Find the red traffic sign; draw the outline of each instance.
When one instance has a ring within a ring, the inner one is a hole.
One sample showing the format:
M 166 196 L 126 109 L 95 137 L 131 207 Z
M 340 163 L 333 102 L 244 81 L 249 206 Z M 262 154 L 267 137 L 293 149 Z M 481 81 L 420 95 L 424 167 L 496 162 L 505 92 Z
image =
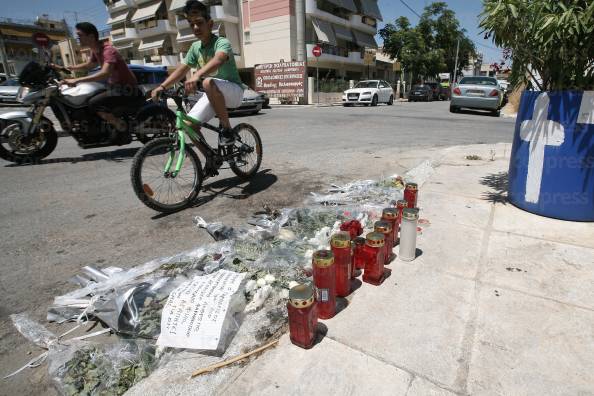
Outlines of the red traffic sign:
M 38 32 L 33 34 L 33 40 L 37 45 L 42 47 L 46 47 L 49 45 L 50 39 L 47 35 L 43 33 Z
M 322 54 L 322 49 L 319 45 L 315 45 L 312 50 L 312 54 L 316 57 L 320 57 Z

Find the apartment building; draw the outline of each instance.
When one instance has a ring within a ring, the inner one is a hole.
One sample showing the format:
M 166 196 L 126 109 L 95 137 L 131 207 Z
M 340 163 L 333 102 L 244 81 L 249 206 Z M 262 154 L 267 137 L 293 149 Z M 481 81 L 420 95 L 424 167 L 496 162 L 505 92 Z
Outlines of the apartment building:
M 376 0 L 305 0 L 306 22 L 305 38 L 309 65 L 319 67 L 321 76 L 351 79 L 358 79 L 368 74 L 368 67 L 364 65 L 363 58 L 364 49 L 377 47 L 374 37 L 377 32 L 377 23 L 382 17 Z M 227 37 L 231 42 L 242 79 L 248 84 L 252 82 L 254 65 L 295 60 L 297 52 L 297 30 L 295 12 L 295 0 L 203 0 L 209 6 L 216 34 Z M 188 23 L 180 14 L 187 0 L 104 0 L 110 16 L 107 22 L 111 28 L 111 42 L 130 63 L 174 67 L 181 61 L 195 38 Z M 312 55 L 312 49 L 317 44 L 322 47 L 323 53 L 318 59 Z M 373 76 L 375 68 L 373 64 L 370 69 Z
M 6 53 L 6 63 L 3 58 L 0 64 L 0 72 L 4 73 L 4 64 L 7 64 L 9 74 L 18 75 L 25 65 L 29 62 L 34 60 L 39 61 L 43 59 L 32 50 L 37 47 L 33 40 L 34 33 L 44 33 L 49 39 L 48 47 L 54 46 L 59 42 L 71 36 L 65 21 L 49 19 L 47 15 L 37 17 L 35 20 L 26 20 L 7 18 L 0 18 L 0 45 L 4 45 L 0 52 L 0 57 Z M 59 49 L 55 54 L 58 62 L 61 61 Z

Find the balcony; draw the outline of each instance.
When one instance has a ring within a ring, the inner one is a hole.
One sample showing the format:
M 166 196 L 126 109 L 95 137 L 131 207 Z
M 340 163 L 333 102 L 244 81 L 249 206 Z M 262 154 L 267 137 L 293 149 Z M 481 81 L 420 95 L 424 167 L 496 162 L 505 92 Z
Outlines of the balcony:
M 183 16 L 177 15 L 176 16 L 176 25 L 179 31 L 187 29 L 190 29 L 190 27 L 189 23 Z
M 156 20 L 148 20 L 137 23 L 136 28 L 138 32 L 138 38 L 143 38 L 166 34 L 177 33 L 176 27 L 170 24 L 169 20 Z
M 179 58 L 175 55 L 161 55 L 150 59 L 155 63 L 155 67 L 156 66 L 176 67 L 179 63 Z
M 344 64 L 363 65 L 363 59 L 360 51 L 351 51 L 345 48 L 333 46 L 328 44 L 322 44 L 322 56 L 315 58 L 312 54 L 313 47 L 317 44 L 307 44 L 308 61 L 314 61 L 314 62 L 309 65 L 315 64 L 316 60 L 322 62 L 328 62 Z
M 121 11 L 134 6 L 133 0 L 119 0 L 115 1 L 111 0 L 113 1 L 107 1 L 107 9 L 110 14 L 114 12 Z
M 239 23 L 239 19 L 237 15 L 232 15 L 232 13 L 226 11 L 222 5 L 217 5 L 215 6 L 211 6 L 210 9 L 211 18 L 215 21 L 220 21 L 224 22 L 235 23 L 235 24 Z
M 349 26 L 349 20 L 344 18 L 339 17 L 329 12 L 324 11 L 319 9 L 317 5 L 317 0 L 306 0 L 306 14 L 325 20 L 332 23 L 345 26 Z
M 373 35 L 377 34 L 377 28 L 363 22 L 362 18 L 364 18 L 360 15 L 351 15 L 349 20 L 350 26 L 354 29 Z
M 169 67 L 173 68 L 178 66 L 180 62 L 179 56 L 175 55 L 155 55 L 150 57 L 150 61 L 145 61 L 145 59 L 131 59 L 130 62 L 131 65 L 152 66 L 162 66 Z
M 138 32 L 136 28 L 120 28 L 111 32 L 111 39 L 114 44 L 120 43 L 137 39 L 139 39 Z

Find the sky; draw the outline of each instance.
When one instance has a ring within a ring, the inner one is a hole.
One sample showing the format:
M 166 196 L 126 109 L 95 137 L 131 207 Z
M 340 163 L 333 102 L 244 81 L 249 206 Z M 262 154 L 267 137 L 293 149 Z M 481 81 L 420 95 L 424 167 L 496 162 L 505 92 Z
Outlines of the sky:
M 109 27 L 105 24 L 108 17 L 107 12 L 102 0 L 0 0 L 1 7 L 3 16 L 11 18 L 32 19 L 39 15 L 47 13 L 50 17 L 58 19 L 64 18 L 72 27 L 76 23 L 75 16 L 80 21 L 88 21 L 94 23 L 101 30 Z M 482 0 L 445 0 L 448 5 L 456 14 L 462 27 L 466 29 L 469 37 L 474 41 L 478 51 L 484 55 L 483 63 L 490 63 L 501 60 L 501 50 L 495 47 L 491 40 L 484 40 L 478 25 L 478 16 L 482 7 Z M 379 5 L 384 21 L 378 25 L 380 29 L 386 23 L 393 22 L 398 16 L 407 16 L 414 26 L 420 19 L 399 0 L 379 0 Z M 422 14 L 424 7 L 432 2 L 428 0 L 402 0 L 407 4 L 418 14 Z M 5 6 L 10 3 L 10 7 Z
M 478 25 L 479 21 L 478 16 L 482 9 L 482 0 L 441 0 L 446 2 L 449 8 L 454 11 L 460 23 L 461 27 L 467 30 L 467 36 L 474 41 L 477 52 L 482 53 L 484 57 L 483 64 L 489 64 L 494 62 L 498 62 L 502 59 L 501 49 L 495 47 L 491 40 L 485 40 Z M 386 23 L 393 23 L 399 16 L 406 16 L 413 26 L 417 24 L 419 20 L 418 16 L 407 8 L 400 0 L 379 0 L 378 4 L 384 20 L 378 26 L 378 30 L 383 27 Z M 418 14 L 422 15 L 424 7 L 432 3 L 434 1 L 422 0 L 402 0 Z

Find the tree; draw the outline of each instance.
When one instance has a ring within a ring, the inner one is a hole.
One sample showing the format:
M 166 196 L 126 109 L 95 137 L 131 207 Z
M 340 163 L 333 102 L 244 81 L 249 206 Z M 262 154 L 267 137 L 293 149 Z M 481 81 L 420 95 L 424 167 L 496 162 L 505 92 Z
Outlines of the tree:
M 421 76 L 433 75 L 437 66 L 435 63 L 439 61 L 439 56 L 436 56 L 435 52 L 426 47 L 426 42 L 418 29 L 411 27 L 409 20 L 405 17 L 399 17 L 394 24 L 388 24 L 379 32 L 384 40 L 384 52 L 390 54 L 392 59 L 397 58 L 401 63 L 405 69 L 412 73 L 414 82 Z
M 461 28 L 454 11 L 448 9 L 446 2 L 435 2 L 426 7 L 418 25 L 424 37 L 432 41 L 430 45 L 443 51 L 443 60 L 446 66 L 441 68 L 440 72 L 451 72 L 454 70 L 457 47 L 459 39 L 458 60 L 458 70 L 456 70 L 456 75 L 461 74 L 462 69 L 469 64 L 471 57 L 476 57 L 476 52 L 474 44 L 466 35 L 466 30 Z
M 507 56 L 512 60 L 512 73 L 510 79 L 512 85 L 524 83 L 530 88 L 536 88 L 540 90 L 594 89 L 594 2 L 590 0 L 484 0 L 483 10 L 481 17 L 480 27 L 484 29 L 485 38 L 491 37 L 496 45 L 506 48 Z
M 406 70 L 412 72 L 414 81 L 421 77 L 433 77 L 442 72 L 452 72 L 454 68 L 457 41 L 460 39 L 458 74 L 468 62 L 470 57 L 475 55 L 475 48 L 471 40 L 466 37 L 465 30 L 461 29 L 453 11 L 449 10 L 444 2 L 436 2 L 426 7 L 417 27 L 411 27 L 409 20 L 405 17 L 399 17 L 394 24 L 387 24 L 379 33 L 384 42 L 384 51 L 393 59 L 398 59 Z

